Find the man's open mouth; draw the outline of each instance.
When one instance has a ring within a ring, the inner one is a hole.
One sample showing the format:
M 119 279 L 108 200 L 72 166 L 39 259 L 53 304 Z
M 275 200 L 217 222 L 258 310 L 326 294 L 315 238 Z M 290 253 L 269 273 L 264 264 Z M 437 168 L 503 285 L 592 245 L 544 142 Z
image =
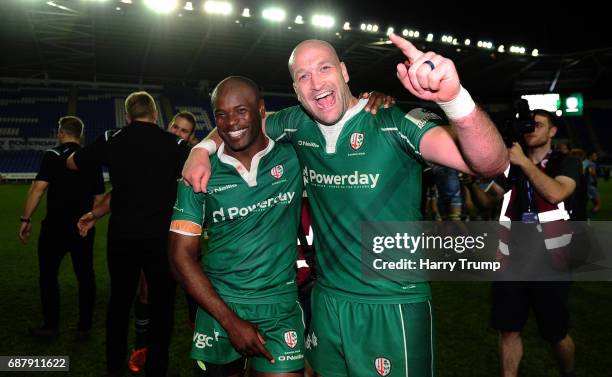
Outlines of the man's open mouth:
M 335 92 L 331 90 L 329 90 L 321 93 L 314 97 L 315 102 L 318 108 L 324 110 L 331 109 L 329 108 L 335 107 L 334 106 L 336 102 Z

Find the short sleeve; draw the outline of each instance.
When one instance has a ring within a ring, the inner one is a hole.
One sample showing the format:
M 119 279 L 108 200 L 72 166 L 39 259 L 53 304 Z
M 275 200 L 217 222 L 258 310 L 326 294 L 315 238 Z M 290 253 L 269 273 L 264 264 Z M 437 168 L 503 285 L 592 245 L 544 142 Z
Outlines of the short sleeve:
M 400 138 L 403 149 L 416 159 L 423 162 L 420 151 L 420 143 L 422 138 L 429 130 L 442 124 L 443 122 L 441 117 L 434 113 L 421 108 L 416 108 L 407 113 L 403 112 L 398 106 L 393 106 L 385 111 L 380 112 L 385 123 L 384 127 L 397 132 Z
M 91 169 L 97 166 L 108 164 L 106 159 L 108 146 L 108 132 L 97 138 L 94 142 L 75 152 L 74 157 L 74 161 L 79 170 Z
M 54 175 L 54 173 L 57 168 L 59 153 L 52 149 L 46 151 L 43 156 L 39 170 L 35 180 L 50 182 L 50 181 Z
M 581 171 L 582 167 L 580 161 L 576 158 L 572 157 L 565 157 L 561 162 L 557 176 L 565 176 L 573 179 L 577 184 L 580 180 Z
M 266 117 L 265 124 L 266 135 L 276 142 L 292 142 L 292 134 L 296 132 L 299 125 L 303 120 L 302 117 L 305 116 L 300 108 L 294 106 L 271 114 Z
M 171 220 L 170 231 L 184 235 L 193 236 L 199 236 L 202 232 L 202 225 L 204 221 L 204 194 L 200 193 L 194 193 L 193 188 L 185 185 L 182 179 L 178 183 L 176 201 L 173 208 L 173 212 Z

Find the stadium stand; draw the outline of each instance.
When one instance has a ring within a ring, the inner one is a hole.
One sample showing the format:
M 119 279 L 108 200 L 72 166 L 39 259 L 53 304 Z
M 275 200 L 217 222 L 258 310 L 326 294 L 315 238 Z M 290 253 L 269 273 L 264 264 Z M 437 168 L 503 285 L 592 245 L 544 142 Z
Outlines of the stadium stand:
M 85 144 L 93 141 L 106 130 L 122 126 L 126 123 L 123 103 L 126 96 L 138 88 L 116 87 L 103 88 L 87 87 L 71 87 L 66 84 L 60 87 L 4 85 L 0 90 L 0 173 L 4 178 L 33 179 L 33 174 L 38 168 L 43 151 L 54 145 L 58 118 L 67 114 L 71 108 L 85 123 Z M 557 139 L 569 141 L 572 146 L 587 150 L 598 149 L 601 155 L 600 161 L 607 161 L 607 152 L 611 150 L 612 130 L 607 124 L 612 117 L 612 110 L 605 108 L 586 109 L 583 118 L 562 118 L 559 124 Z M 196 136 L 202 140 L 214 126 L 214 118 L 208 98 L 200 92 L 183 88 L 166 90 L 161 88 L 148 91 L 155 97 L 160 113 L 159 126 L 165 128 L 174 113 L 185 110 L 194 113 L 197 121 Z M 298 104 L 294 95 L 278 93 L 264 94 L 267 111 L 272 112 Z
M 0 151 L 0 173 L 34 173 L 38 171 L 41 159 L 44 151 L 20 150 L 11 150 L 7 151 Z
M 204 138 L 214 127 L 212 110 L 208 101 L 204 100 L 196 100 L 185 98 L 181 98 L 179 99 L 171 99 L 173 114 L 175 114 L 181 111 L 188 111 L 194 114 L 196 119 L 196 137 L 200 139 Z
M 93 141 L 106 130 L 117 127 L 115 115 L 115 101 L 110 93 L 100 93 L 95 91 L 85 90 L 79 91 L 76 115 L 83 120 L 85 126 L 85 142 L 89 143 Z
M 79 90 L 76 113 L 83 121 L 85 125 L 85 142 L 88 143 L 92 142 L 106 130 L 123 126 L 126 122 L 124 106 L 124 99 L 134 90 L 121 89 L 123 90 L 109 90 L 86 89 Z M 165 127 L 165 118 L 160 110 L 160 118 L 157 123 L 161 127 Z M 155 93 L 150 93 L 155 97 L 158 108 L 161 109 L 160 103 L 157 99 L 159 96 Z
M 3 130 L 1 136 L 20 137 L 30 138 L 33 137 L 39 137 L 43 138 L 54 137 L 56 133 L 57 119 L 61 116 L 66 114 L 68 101 L 67 90 L 46 88 L 40 88 L 36 89 L 15 87 L 3 87 L 0 92 L 0 129 Z

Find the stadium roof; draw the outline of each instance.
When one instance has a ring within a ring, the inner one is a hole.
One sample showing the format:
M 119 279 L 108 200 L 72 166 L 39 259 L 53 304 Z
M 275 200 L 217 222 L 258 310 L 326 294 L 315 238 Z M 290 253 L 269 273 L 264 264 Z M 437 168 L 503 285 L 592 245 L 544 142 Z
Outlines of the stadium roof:
M 275 24 L 260 17 L 264 2 L 248 1 L 236 2 L 233 14 L 228 16 L 205 14 L 201 9 L 203 1 L 192 1 L 194 11 L 184 10 L 185 1 L 179 1 L 179 8 L 172 14 L 155 14 L 135 0 L 130 5 L 118 0 L 97 1 L 69 0 L 42 1 L 38 0 L 0 1 L 0 21 L 2 56 L 0 76 L 7 77 L 79 81 L 94 81 L 208 88 L 231 73 L 253 77 L 267 92 L 292 92 L 286 63 L 292 48 L 302 40 L 310 38 L 325 39 L 334 45 L 349 69 L 353 91 L 380 89 L 403 100 L 410 97 L 395 78 L 395 66 L 404 56 L 392 45 L 386 44 L 385 30 L 393 24 L 397 33 L 409 25 L 401 25 L 406 9 L 405 1 L 395 8 L 390 3 L 351 1 L 330 2 L 289 2 L 286 21 Z M 551 88 L 563 92 L 583 91 L 588 98 L 610 98 L 608 89 L 612 83 L 612 49 L 588 32 L 601 25 L 584 22 L 577 13 L 574 28 L 558 28 L 559 18 L 538 18 L 518 8 L 505 19 L 498 13 L 488 16 L 484 13 L 459 20 L 450 12 L 437 12 L 429 7 L 422 15 L 410 14 L 420 20 L 411 26 L 420 30 L 420 37 L 411 39 L 420 48 L 435 51 L 455 60 L 465 87 L 485 102 L 508 101 L 512 95 L 528 93 L 546 93 Z M 308 23 L 314 8 L 337 14 L 335 26 L 329 29 L 316 28 Z M 359 30 L 362 22 L 381 23 L 377 33 Z M 525 43 L 526 54 L 508 53 L 511 43 Z M 492 49 L 478 48 L 475 43 L 481 38 L 495 43 Z M 457 36 L 456 44 L 440 42 L 443 33 Z M 250 7 L 251 18 L 242 17 L 240 13 L 244 6 Z M 302 11 L 305 24 L 295 24 L 294 19 Z M 343 30 L 344 20 L 350 20 L 352 30 Z M 436 35 L 431 43 L 425 40 L 428 33 Z M 541 50 L 539 56 L 530 56 L 533 48 Z M 500 44 L 505 45 L 505 53 L 497 52 Z M 470 46 L 465 46 L 465 38 L 472 38 Z M 585 32 L 575 34 L 571 29 Z

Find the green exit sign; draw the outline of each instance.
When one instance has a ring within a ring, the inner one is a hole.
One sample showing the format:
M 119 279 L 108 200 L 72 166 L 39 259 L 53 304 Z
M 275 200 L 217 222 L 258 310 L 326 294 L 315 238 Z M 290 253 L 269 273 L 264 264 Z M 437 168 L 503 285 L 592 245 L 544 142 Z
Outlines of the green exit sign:
M 562 98 L 562 104 L 561 108 L 563 112 L 563 115 L 568 116 L 583 116 L 583 97 L 581 93 L 574 93 Z

